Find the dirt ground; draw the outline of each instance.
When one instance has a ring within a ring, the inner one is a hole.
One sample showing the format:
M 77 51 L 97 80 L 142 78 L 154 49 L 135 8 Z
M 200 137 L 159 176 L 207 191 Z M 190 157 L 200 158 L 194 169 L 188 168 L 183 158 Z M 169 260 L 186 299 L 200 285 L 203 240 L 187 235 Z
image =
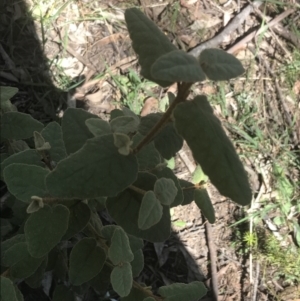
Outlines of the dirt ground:
M 42 33 L 40 23 L 36 20 L 28 25 L 28 30 L 16 46 L 11 60 L 13 72 L 8 70 L 0 83 L 18 85 L 21 92 L 14 100 L 20 111 L 28 112 L 45 121 L 55 118 L 61 114 L 66 107 L 82 107 L 104 118 L 108 118 L 110 111 L 123 105 L 124 95 L 112 77 L 125 74 L 131 69 L 140 71 L 124 22 L 123 9 L 137 4 L 159 26 L 175 45 L 186 51 L 219 34 L 236 13 L 247 5 L 247 1 L 194 1 L 190 0 L 172 1 L 123 1 L 119 0 L 107 1 L 96 1 L 82 0 L 72 4 L 70 9 L 62 11 L 52 23 L 51 29 Z M 206 225 L 200 211 L 195 203 L 175 208 L 172 216 L 173 232 L 169 240 L 161 244 L 146 244 L 144 249 L 145 259 L 145 268 L 138 280 L 156 289 L 162 285 L 178 282 L 204 281 L 211 289 L 211 250 L 208 246 L 208 240 L 212 242 L 216 259 L 219 296 L 218 300 L 227 301 L 269 300 L 300 301 L 300 288 L 296 286 L 289 286 L 272 277 L 275 268 L 269 267 L 262 272 L 254 260 L 251 266 L 245 243 L 239 234 L 247 232 L 248 224 L 243 223 L 232 227 L 228 227 L 245 216 L 245 212 L 240 208 L 218 193 L 214 187 L 208 184 L 208 190 L 216 212 L 217 221 L 211 228 L 212 234 L 208 235 Z M 237 48 L 232 48 L 261 24 L 259 13 L 251 13 L 238 28 L 225 37 L 218 46 L 226 50 L 231 50 L 241 60 L 246 68 L 252 68 L 257 78 L 265 76 L 258 61 L 253 65 L 253 51 L 258 43 L 257 38 L 241 44 Z M 261 46 L 272 67 L 282 62 L 282 55 L 289 55 L 291 40 L 285 39 L 280 35 L 280 42 L 275 42 L 271 35 L 261 42 Z M 188 148 L 184 147 L 176 158 L 175 172 L 179 178 L 190 180 L 192 173 L 196 166 Z M 45 102 L 41 97 L 47 86 L 39 86 L 40 91 L 34 92 L 34 86 L 30 91 L 18 83 L 19 79 L 28 77 L 28 81 L 32 81 L 41 76 L 45 77 L 44 85 L 53 79 L 54 87 L 50 92 L 54 103 Z M 43 65 L 45 60 L 53 60 L 61 58 L 61 67 L 73 83 L 82 82 L 62 94 L 58 67 L 53 64 L 49 70 Z M 146 102 L 142 108 L 144 115 L 159 110 L 157 98 L 165 94 L 167 90 L 155 88 L 151 90 L 155 98 Z M 261 185 L 261 180 L 250 160 L 243 159 L 253 188 L 257 195 Z M 214 94 L 218 89 L 217 85 L 205 82 L 195 86 L 193 94 Z M 250 91 L 254 81 L 247 82 L 247 77 L 232 82 L 235 91 Z M 271 103 L 277 90 L 271 83 L 266 86 L 256 81 L 257 88 L 262 93 L 267 88 Z M 265 6 L 264 13 L 272 19 L 279 15 L 274 4 L 270 3 Z M 300 134 L 300 118 L 295 120 L 294 147 L 299 144 Z M 33 34 L 40 41 L 46 40 L 43 50 L 28 39 Z M 94 9 L 107 17 L 96 20 L 87 20 Z M 226 120 L 220 105 L 215 105 L 215 114 L 222 120 Z M 38 64 L 41 70 L 35 70 L 35 76 L 27 74 L 23 71 L 31 69 Z M 299 8 L 288 15 L 299 23 Z M 282 123 L 278 105 L 273 105 L 274 115 Z M 15 15 L 24 8 L 16 4 L 10 7 Z M 288 102 L 288 112 L 299 109 Z M 76 18 L 87 19 L 84 22 L 71 22 Z M 68 38 L 67 46 L 61 44 L 67 34 Z M 300 94 L 299 86 L 294 86 L 294 92 Z M 293 9 L 293 1 L 289 1 L 290 5 L 286 9 Z M 233 133 L 225 128 L 229 135 L 235 140 Z M 235 106 L 229 94 L 228 103 Z M 27 62 L 24 68 L 24 57 L 30 58 Z M 18 47 L 22 54 L 18 58 L 17 51 Z M 102 73 L 100 80 L 94 77 Z M 242 152 L 236 142 L 237 151 Z M 24 40 L 29 44 L 24 47 Z M 3 59 L 1 64 L 8 63 Z M 261 231 L 269 231 L 266 227 Z M 36 97 L 32 100 L 33 92 Z M 67 20 L 71 20 L 66 27 Z

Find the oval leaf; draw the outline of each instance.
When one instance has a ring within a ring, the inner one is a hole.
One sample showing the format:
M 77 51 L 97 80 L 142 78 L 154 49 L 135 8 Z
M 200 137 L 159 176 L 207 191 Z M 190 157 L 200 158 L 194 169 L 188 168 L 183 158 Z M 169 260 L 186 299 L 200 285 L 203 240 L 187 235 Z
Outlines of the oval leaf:
M 174 110 L 175 123 L 178 133 L 184 138 L 191 149 L 194 157 L 200 165 L 205 173 L 220 192 L 221 194 L 230 198 L 235 202 L 241 205 L 247 205 L 251 202 L 252 194 L 247 175 L 241 162 L 232 144 L 226 135 L 222 127 L 220 122 L 213 113 L 213 111 L 205 96 L 197 96 L 194 100 L 180 104 Z
M 155 82 L 164 87 L 167 87 L 173 83 L 170 81 L 159 80 L 154 78 L 151 73 L 151 67 L 156 60 L 163 55 L 176 49 L 176 47 L 172 44 L 161 30 L 139 10 L 135 8 L 125 10 L 125 18 L 130 37 L 133 43 L 132 44 L 133 48 L 138 55 L 140 65 L 142 69 L 141 74 L 147 79 Z
M 203 214 L 211 224 L 215 223 L 215 212 L 211 201 L 206 189 L 196 189 L 194 192 L 194 194 L 195 202 Z
M 10 156 L 1 163 L 1 175 L 3 175 L 4 168 L 14 163 L 20 163 L 44 167 L 46 165 L 41 161 L 41 157 L 37 151 L 33 149 L 28 149 L 14 154 Z
M 195 281 L 188 284 L 179 283 L 175 283 L 167 286 L 160 287 L 158 291 L 159 294 L 163 297 L 165 301 L 180 301 L 184 300 L 189 301 L 195 301 L 200 299 L 207 294 L 207 290 L 202 282 Z
M 86 125 L 85 121 L 91 118 L 98 118 L 97 116 L 86 111 L 82 109 L 72 108 L 68 108 L 64 113 L 62 120 L 62 126 L 63 138 L 68 155 L 69 154 L 74 153 L 80 149 L 84 144 L 87 140 L 94 137 Z
M 70 212 L 68 226 L 67 232 L 63 236 L 62 240 L 67 240 L 69 239 L 78 233 L 83 230 L 88 223 L 91 217 L 91 211 L 87 204 L 82 203 L 84 202 L 77 203 L 77 202 L 73 205 L 72 205 L 68 208 Z
M 110 259 L 114 265 L 120 264 L 122 262 L 131 262 L 134 258 L 133 254 L 130 247 L 129 240 L 127 235 L 122 228 L 118 227 L 117 227 L 114 232 L 112 237 L 110 247 L 108 251 L 108 255 Z
M 146 240 L 153 242 L 160 242 L 164 241 L 169 237 L 171 228 L 170 225 L 170 211 L 167 206 L 163 206 L 163 213 L 162 217 L 159 222 L 152 227 L 146 230 L 141 230 L 138 226 L 138 221 L 141 199 L 140 201 L 140 197 L 129 191 L 125 191 L 120 194 L 114 198 L 108 198 L 106 202 L 107 209 L 111 217 L 128 233 Z
M 113 134 L 90 138 L 82 149 L 61 161 L 53 171 L 46 177 L 46 182 L 49 192 L 54 196 L 60 197 L 89 199 L 104 196 L 113 196 L 127 187 L 134 182 L 137 176 L 138 168 L 137 160 L 135 156 L 131 154 L 125 156 L 120 154 L 114 144 Z
M 8 139 L 25 139 L 29 138 L 33 136 L 34 131 L 40 132 L 44 127 L 42 123 L 34 119 L 29 115 L 24 113 L 16 112 L 7 112 L 2 115 L 1 122 L 1 137 Z
M 199 59 L 199 62 L 202 69 L 209 79 L 217 81 L 228 80 L 232 78 L 239 76 L 245 72 L 241 62 L 232 55 L 220 49 L 206 49 L 201 52 Z
M 92 238 L 84 238 L 76 244 L 72 250 L 70 256 L 70 261 L 69 276 L 70 280 L 73 285 L 80 285 L 90 280 L 96 276 L 101 270 L 106 260 L 106 256 L 104 250 L 100 248 L 97 244 L 96 240 Z
M 176 82 L 181 82 L 192 83 L 202 81 L 206 79 L 206 77 L 199 64 L 196 58 L 188 54 L 181 50 L 175 50 L 158 58 L 152 66 L 151 69 L 151 74 L 155 79 L 160 80 L 169 81 L 173 83 Z
M 67 154 L 65 146 L 63 139 L 63 135 L 61 126 L 56 122 L 50 122 L 42 131 L 41 133 L 45 140 L 45 141 L 49 143 L 51 147 L 48 151 L 49 156 L 50 154 L 50 159 L 56 162 L 57 163 L 61 160 L 67 157 Z
M 110 124 L 106 121 L 99 118 L 93 118 L 86 120 L 85 123 L 88 128 L 93 135 L 95 136 L 99 136 L 112 133 L 111 132 L 111 129 Z
M 31 197 L 34 196 L 45 197 L 49 195 L 46 188 L 45 184 L 45 180 L 46 176 L 51 172 L 46 169 L 38 166 L 16 163 L 7 166 L 4 170 L 4 179 L 7 185 L 10 192 L 18 199 L 24 202 L 29 203 L 31 202 Z
M 138 223 L 138 227 L 143 230 L 149 229 L 151 227 L 159 222 L 162 217 L 163 212 L 163 208 L 153 191 L 147 191 L 143 197 L 141 205 L 139 210 Z
M 173 202 L 177 194 L 178 189 L 177 189 L 173 180 L 171 179 L 163 178 L 159 178 L 155 183 L 154 188 L 154 192 L 159 201 L 164 205 L 171 205 Z
M 38 211 L 31 214 L 27 220 L 24 229 L 29 253 L 34 257 L 39 258 L 47 254 L 50 250 L 54 248 L 61 239 L 65 233 L 68 227 L 69 211 L 65 206 L 61 205 L 57 205 L 53 207 L 46 205 Z
M 1 281 L 0 286 L 1 284 L 0 296 L 0 300 L 3 301 L 18 301 L 17 294 L 16 296 L 15 286 L 14 286 L 12 281 L 9 279 L 5 277 L 1 276 Z
M 131 116 L 121 116 L 123 117 L 118 117 L 112 120 L 110 123 L 111 128 L 114 133 L 120 133 L 127 134 L 136 132 L 137 129 L 139 125 L 139 121 L 138 119 Z
M 132 271 L 130 263 L 126 262 L 125 261 L 122 265 L 114 267 L 111 274 L 110 279 L 111 277 L 111 283 L 114 291 L 122 297 L 128 296 L 132 287 L 133 278 L 132 277 Z

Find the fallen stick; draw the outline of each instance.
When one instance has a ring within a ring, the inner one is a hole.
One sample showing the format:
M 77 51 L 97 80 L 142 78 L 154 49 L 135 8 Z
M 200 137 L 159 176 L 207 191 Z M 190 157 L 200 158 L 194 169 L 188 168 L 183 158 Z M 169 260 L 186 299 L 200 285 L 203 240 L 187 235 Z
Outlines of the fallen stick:
M 285 18 L 294 12 L 294 9 L 291 9 L 287 10 L 282 13 L 266 24 L 265 26 L 261 27 L 256 31 L 249 34 L 241 40 L 236 44 L 227 50 L 227 52 L 232 54 L 233 53 L 238 52 L 236 51 L 243 47 L 244 47 L 244 45 L 251 41 L 254 37 L 260 34 L 269 28 L 276 25 Z
M 189 54 L 194 55 L 192 56 L 198 57 L 203 50 L 209 48 L 213 48 L 219 46 L 224 40 L 227 36 L 228 36 L 240 26 L 253 11 L 255 7 L 256 8 L 257 8 L 264 2 L 260 1 L 254 1 L 254 2 L 248 5 L 238 14 L 233 18 L 229 24 L 225 27 L 223 31 L 211 39 L 200 44 L 190 51 L 189 50 Z

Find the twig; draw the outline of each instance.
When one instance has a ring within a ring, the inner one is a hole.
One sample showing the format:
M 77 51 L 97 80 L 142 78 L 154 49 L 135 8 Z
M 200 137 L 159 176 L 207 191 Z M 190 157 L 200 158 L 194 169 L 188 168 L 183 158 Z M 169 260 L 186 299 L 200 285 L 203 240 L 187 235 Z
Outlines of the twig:
M 243 9 L 239 14 L 234 17 L 230 23 L 226 26 L 222 32 L 211 39 L 197 46 L 188 53 L 192 55 L 198 57 L 200 54 L 204 49 L 216 47 L 223 42 L 226 37 L 228 36 L 240 26 L 246 19 L 254 9 L 255 7 L 259 7 L 262 3 L 262 1 L 255 1 L 251 4 L 250 4 Z
M 154 137 L 164 126 L 170 119 L 174 110 L 178 103 L 183 102 L 187 98 L 189 91 L 190 88 L 192 84 L 190 83 L 184 83 L 178 85 L 178 94 L 170 106 L 167 110 L 162 117 L 150 131 L 138 145 L 134 148 L 132 152 L 133 154 L 137 154 L 141 149 L 151 141 Z
M 256 301 L 257 299 L 256 300 L 258 285 L 259 280 L 260 268 L 259 261 L 257 261 L 256 268 L 256 272 L 254 285 L 253 290 L 252 301 Z
M 276 17 L 271 21 L 256 31 L 251 33 L 241 40 L 236 44 L 234 46 L 227 50 L 228 53 L 233 53 L 235 52 L 242 47 L 244 47 L 244 45 L 250 41 L 256 36 L 260 34 L 268 28 L 273 26 L 277 24 L 286 17 L 294 12 L 294 9 L 290 9 L 290 10 L 285 11 Z
M 215 246 L 212 240 L 213 235 L 212 232 L 211 224 L 207 221 L 206 220 L 205 227 L 206 225 L 207 240 L 210 257 L 211 275 L 212 284 L 212 288 L 213 296 L 216 301 L 218 300 L 218 286 L 217 267 L 216 265 L 217 261 L 217 256 Z

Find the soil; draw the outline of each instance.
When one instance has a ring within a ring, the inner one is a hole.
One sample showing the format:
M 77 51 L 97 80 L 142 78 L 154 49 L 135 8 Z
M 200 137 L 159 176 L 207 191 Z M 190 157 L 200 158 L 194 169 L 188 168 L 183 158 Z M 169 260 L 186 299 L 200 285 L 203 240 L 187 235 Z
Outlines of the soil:
M 19 44 L 15 44 L 14 52 L 9 52 L 9 46 L 5 42 L 3 47 L 11 56 L 15 68 L 13 72 L 4 59 L 0 62 L 7 74 L 11 73 L 18 78 L 26 71 L 34 69 L 35 75 L 30 74 L 27 81 L 40 82 L 36 76 L 45 76 L 44 83 L 48 83 L 58 71 L 54 68 L 50 71 L 46 69 L 46 59 L 55 59 L 62 50 L 60 41 L 66 34 L 66 28 L 58 26 L 78 11 L 82 17 L 88 16 L 92 8 L 111 13 L 106 21 L 87 21 L 80 24 L 75 22 L 68 29 L 68 46 L 61 57 L 66 61 L 65 73 L 72 78 L 72 82 L 84 81 L 81 85 L 68 91 L 68 96 L 57 88 L 58 77 L 54 76 L 54 84 L 51 88 L 52 99 L 56 99 L 55 103 L 44 102 L 41 98 L 45 90 L 37 91 L 12 80 L 9 76 L 1 77 L 1 84 L 9 84 L 19 87 L 20 92 L 13 100 L 20 111 L 31 113 L 34 117 L 46 122 L 61 115 L 67 106 L 83 108 L 106 119 L 112 109 L 121 107 L 124 96 L 112 79 L 112 75 L 124 75 L 130 68 L 139 73 L 139 67 L 123 22 L 123 10 L 131 4 L 142 5 L 147 15 L 152 18 L 171 40 L 182 49 L 189 49 L 195 46 L 201 41 L 211 38 L 222 29 L 225 16 L 233 13 L 238 5 L 246 5 L 246 1 L 228 1 L 228 6 L 224 7 L 225 0 L 219 6 L 213 1 L 169 1 L 166 6 L 162 1 L 125 1 L 118 0 L 110 1 L 93 1 L 83 0 L 77 4 L 74 3 L 74 11 L 64 11 L 53 24 L 53 28 L 46 33 L 47 42 L 42 53 L 40 46 L 37 42 L 42 40 L 42 34 L 38 21 L 31 21 L 26 34 L 18 38 Z M 169 240 L 161 244 L 146 243 L 144 251 L 145 259 L 145 268 L 138 280 L 147 284 L 155 290 L 162 285 L 178 282 L 204 281 L 208 288 L 211 289 L 210 252 L 207 241 L 209 238 L 213 243 L 217 253 L 217 269 L 219 300 L 230 301 L 270 300 L 299 301 L 299 289 L 295 287 L 286 287 L 278 294 L 280 285 L 273 279 L 263 277 L 263 272 L 256 274 L 257 266 L 255 262 L 253 269 L 249 265 L 249 254 L 244 252 L 245 246 L 240 234 L 248 231 L 248 225 L 244 223 L 231 227 L 236 222 L 244 217 L 243 210 L 221 195 L 212 185 L 208 185 L 208 190 L 216 212 L 216 222 L 212 227 L 212 236 L 207 237 L 205 220 L 195 203 L 174 208 L 172 219 L 173 231 Z M 188 149 L 184 148 L 182 153 L 176 157 L 175 173 L 181 178 L 190 180 L 194 161 Z M 220 47 L 227 49 L 258 23 L 257 18 L 252 15 L 239 29 L 231 34 Z M 253 169 L 251 164 L 245 162 L 253 188 L 257 190 L 260 185 L 259 175 Z M 196 85 L 193 93 L 212 94 L 218 89 L 210 83 Z M 14 14 L 26 8 L 17 3 L 9 6 Z M 234 83 L 236 90 L 246 89 L 243 81 L 238 81 Z M 243 50 L 239 54 L 246 62 L 252 54 Z M 252 295 L 255 281 L 259 283 L 256 293 L 256 297 Z M 172 21 L 175 14 L 175 3 L 178 7 L 177 21 Z M 224 120 L 217 104 L 215 114 Z M 9 19 L 2 19 L 4 28 L 9 24 Z M 105 74 L 99 79 L 94 79 L 95 74 Z M 154 91 L 157 97 L 165 91 Z M 274 9 L 270 4 L 267 8 L 269 13 Z M 29 38 L 33 32 L 35 32 L 33 42 Z M 250 282 L 250 273 L 253 273 L 253 283 Z M 40 70 L 34 68 L 34 65 L 40 65 Z M 159 109 L 155 107 L 150 109 L 151 112 Z M 209 296 L 204 300 L 214 300 Z M 52 97 L 59 94 L 59 98 Z M 275 294 L 280 299 L 275 299 Z M 22 19 L 21 15 L 17 21 Z

